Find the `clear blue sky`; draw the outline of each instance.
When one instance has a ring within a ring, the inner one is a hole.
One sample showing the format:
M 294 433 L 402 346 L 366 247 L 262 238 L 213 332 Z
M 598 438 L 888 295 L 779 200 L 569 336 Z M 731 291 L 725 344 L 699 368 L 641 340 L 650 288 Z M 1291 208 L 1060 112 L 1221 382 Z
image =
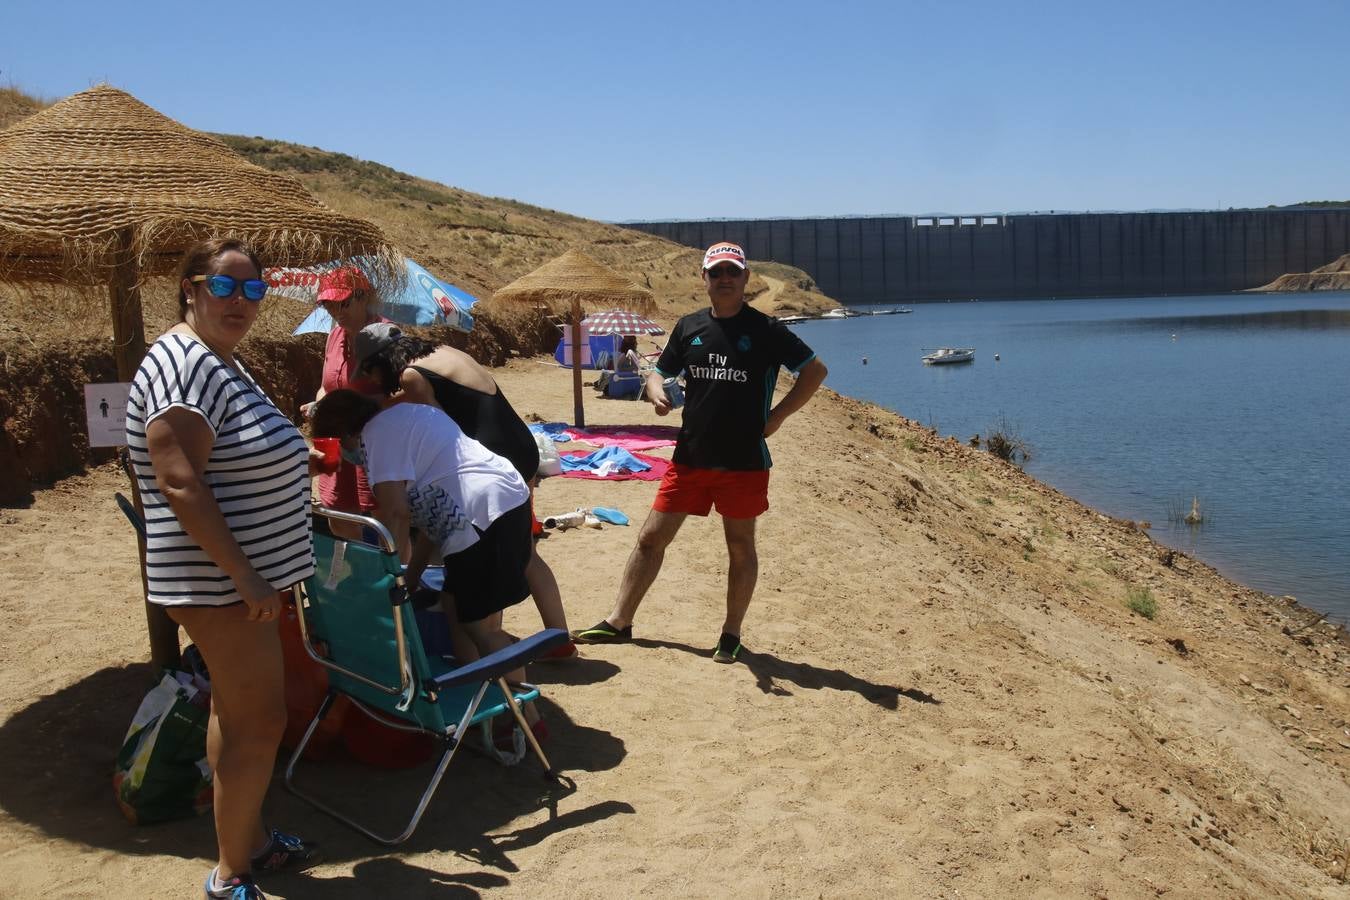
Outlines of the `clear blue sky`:
M 79 2 L 11 0 L 0 14 L 0 81 L 54 99 L 106 80 L 193 128 L 272 137 L 343 152 L 466 189 L 606 220 L 1253 206 L 1350 197 L 1350 2 L 1087 2 L 569 3 L 366 3 L 353 19 L 342 2 Z

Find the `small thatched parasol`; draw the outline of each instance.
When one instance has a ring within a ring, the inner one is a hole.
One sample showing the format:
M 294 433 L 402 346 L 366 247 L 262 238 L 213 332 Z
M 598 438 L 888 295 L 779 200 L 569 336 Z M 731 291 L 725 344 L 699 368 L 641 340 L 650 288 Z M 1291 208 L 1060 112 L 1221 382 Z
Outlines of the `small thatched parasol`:
M 170 274 L 184 250 L 202 238 L 229 233 L 250 240 L 270 264 L 301 266 L 361 254 L 379 258 L 389 272 L 402 272 L 396 254 L 378 228 L 364 221 L 338 214 L 319 203 L 295 180 L 251 164 L 218 141 L 171 120 L 122 91 L 104 85 L 73 95 L 0 131 L 0 281 L 22 284 L 61 283 L 83 288 L 107 287 L 111 303 L 118 378 L 129 381 L 146 353 L 139 284 L 144 276 Z M 147 604 L 152 660 L 163 666 L 178 664 L 177 629 L 160 608 Z
M 584 427 L 581 363 L 581 323 L 583 316 L 583 303 L 628 309 L 645 315 L 654 312 L 655 306 L 651 293 L 574 248 L 495 292 L 493 296 L 495 300 L 570 307 L 573 351 L 574 414 L 576 427 Z

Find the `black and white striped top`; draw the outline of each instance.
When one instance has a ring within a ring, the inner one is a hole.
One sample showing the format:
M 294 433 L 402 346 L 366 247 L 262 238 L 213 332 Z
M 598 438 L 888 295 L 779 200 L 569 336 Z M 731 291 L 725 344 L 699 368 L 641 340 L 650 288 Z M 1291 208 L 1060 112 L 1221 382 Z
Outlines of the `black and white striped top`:
M 216 436 L 204 474 L 236 540 L 259 574 L 279 591 L 311 575 L 314 569 L 309 512 L 308 448 L 294 424 L 282 414 L 240 364 L 238 373 L 197 338 L 170 332 L 154 343 L 132 381 L 127 408 L 126 434 L 129 454 L 143 499 L 147 530 L 146 562 L 150 602 L 166 605 L 225 605 L 242 600 L 231 580 L 184 531 L 157 485 L 146 445 L 146 427 L 165 411 L 179 406 L 201 415 Z

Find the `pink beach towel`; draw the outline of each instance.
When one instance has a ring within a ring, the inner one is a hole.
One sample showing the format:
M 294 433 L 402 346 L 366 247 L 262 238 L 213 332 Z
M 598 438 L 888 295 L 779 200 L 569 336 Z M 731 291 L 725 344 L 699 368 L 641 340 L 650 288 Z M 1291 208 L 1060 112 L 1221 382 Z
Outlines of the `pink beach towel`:
M 587 443 L 597 447 L 616 446 L 629 451 L 646 450 L 674 446 L 676 442 L 674 438 L 678 435 L 678 427 L 657 425 L 658 426 L 601 426 L 589 429 L 567 427 L 566 432 L 575 441 Z
M 645 471 L 637 472 L 622 470 L 603 476 L 585 471 L 564 471 L 561 477 L 611 481 L 628 480 L 659 481 L 672 464 L 669 460 L 636 452 L 632 456 L 651 467 Z M 578 457 L 590 455 L 588 451 L 566 451 L 559 455 L 566 457 Z

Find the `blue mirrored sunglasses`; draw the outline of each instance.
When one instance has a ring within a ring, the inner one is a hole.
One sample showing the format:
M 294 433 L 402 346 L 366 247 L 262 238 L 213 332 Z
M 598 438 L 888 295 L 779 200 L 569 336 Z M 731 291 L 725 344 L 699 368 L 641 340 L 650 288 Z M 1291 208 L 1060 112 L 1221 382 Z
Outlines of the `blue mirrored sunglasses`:
M 240 281 L 229 275 L 218 274 L 216 275 L 198 275 L 190 278 L 191 283 L 198 283 L 205 282 L 209 292 L 213 297 L 224 299 L 232 297 L 237 289 L 242 289 L 243 298 L 253 302 L 260 302 L 266 295 L 268 288 L 267 282 L 261 279 L 248 279 Z

